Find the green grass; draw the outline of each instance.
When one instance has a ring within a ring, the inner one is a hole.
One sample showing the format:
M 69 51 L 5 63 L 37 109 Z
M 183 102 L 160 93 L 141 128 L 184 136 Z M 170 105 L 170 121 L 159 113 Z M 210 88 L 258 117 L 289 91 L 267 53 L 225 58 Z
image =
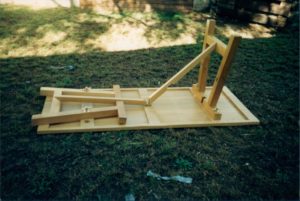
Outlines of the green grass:
M 52 135 L 36 136 L 36 128 L 31 126 L 31 115 L 40 112 L 45 98 L 39 96 L 39 87 L 44 86 L 82 88 L 89 85 L 94 88 L 110 87 L 114 84 L 119 84 L 123 87 L 137 87 L 158 86 L 199 53 L 203 37 L 199 36 L 199 44 L 120 52 L 103 52 L 93 49 L 87 52 L 39 56 L 10 57 L 0 58 L 1 122 L 1 200 L 123 200 L 126 194 L 133 193 L 137 200 L 231 200 L 242 199 L 249 200 L 298 199 L 299 157 L 298 151 L 299 139 L 298 121 L 299 117 L 299 84 L 298 31 L 277 33 L 273 38 L 243 39 L 228 79 L 227 85 L 239 98 L 262 122 L 259 126 L 151 130 Z M 148 169 L 165 176 L 179 175 L 192 177 L 194 182 L 190 185 L 171 181 L 160 181 L 146 176 Z M 177 86 L 189 86 L 198 79 L 196 69 L 182 80 Z M 18 34 L 5 25 L 5 30 L 1 29 L 2 37 L 11 38 Z M 210 70 L 210 75 L 215 74 L 220 58 L 213 55 L 213 60 Z M 54 69 L 50 66 L 63 66 L 74 65 L 74 71 Z M 167 15 L 160 18 L 171 18 Z M 79 35 L 79 40 L 85 37 Z M 10 45 L 20 45 L 18 42 Z

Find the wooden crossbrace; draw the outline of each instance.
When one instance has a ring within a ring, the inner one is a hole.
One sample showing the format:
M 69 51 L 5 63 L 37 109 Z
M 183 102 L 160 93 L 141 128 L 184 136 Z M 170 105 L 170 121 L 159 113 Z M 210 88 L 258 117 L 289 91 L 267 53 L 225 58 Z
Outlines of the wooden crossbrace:
M 126 112 L 125 110 L 124 101 L 120 100 L 118 100 L 117 99 L 116 104 L 118 111 L 118 120 L 119 124 L 126 124 L 127 118 Z M 121 94 L 120 87 L 119 85 L 113 85 L 113 88 L 115 95 L 116 98 L 121 98 Z
M 62 94 L 62 91 L 60 90 L 55 90 L 54 92 L 53 90 L 52 96 L 53 96 L 50 108 L 50 114 L 54 114 L 59 112 L 61 108 L 61 104 L 59 100 L 55 97 Z M 50 124 L 49 123 L 45 123 L 43 124 L 39 124 L 39 129 L 42 129 L 49 128 Z M 32 120 L 33 125 L 35 125 L 34 122 L 34 117 L 33 115 Z
M 96 118 L 102 118 L 118 116 L 117 115 L 118 110 L 116 106 L 111 106 L 113 107 L 95 108 L 90 108 L 90 109 L 86 111 L 82 111 L 81 109 L 77 111 L 67 112 L 60 112 L 56 113 L 44 114 L 33 115 L 32 120 L 32 125 L 47 124 L 62 123 L 78 121 L 87 119 Z

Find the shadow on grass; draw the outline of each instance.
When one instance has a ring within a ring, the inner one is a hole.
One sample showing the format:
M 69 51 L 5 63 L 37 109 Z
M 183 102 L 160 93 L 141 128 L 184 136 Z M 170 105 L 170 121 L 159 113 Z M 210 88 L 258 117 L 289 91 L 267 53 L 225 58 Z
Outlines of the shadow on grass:
M 22 55 L 26 56 L 31 55 L 40 55 L 61 54 L 67 52 L 84 52 L 92 50 L 107 50 L 104 48 L 118 39 L 121 47 L 124 40 L 134 41 L 137 40 L 144 41 L 144 45 L 140 46 L 145 48 L 152 44 L 158 44 L 166 41 L 171 42 L 181 38 L 185 34 L 190 34 L 186 28 L 189 22 L 187 18 L 184 14 L 176 12 L 157 12 L 145 14 L 135 14 L 131 12 L 121 12 L 120 14 L 102 15 L 88 9 L 66 8 L 61 7 L 48 9 L 34 10 L 26 7 L 8 6 L 0 5 L 0 54 L 6 57 L 11 56 Z M 38 49 L 42 49 L 40 54 Z
M 31 115 L 41 111 L 43 98 L 38 96 L 40 86 L 83 88 L 90 85 L 94 88 L 110 87 L 114 84 L 119 84 L 123 87 L 135 87 L 158 86 L 199 53 L 199 45 L 191 45 L 123 52 L 108 53 L 95 51 L 82 54 L 76 53 L 43 57 L 28 57 L 0 59 L 1 119 L 1 198 L 5 200 L 17 199 L 26 200 L 40 199 L 87 200 L 123 200 L 127 193 L 133 193 L 138 200 L 201 200 L 224 199 L 298 199 L 298 169 L 299 159 L 298 150 L 299 140 L 298 115 L 299 69 L 298 34 L 282 34 L 269 39 L 243 40 L 230 74 L 227 85 L 261 121 L 260 126 L 214 128 L 171 129 L 90 133 L 78 134 L 36 136 L 36 129 L 30 125 Z M 180 175 L 193 177 L 193 183 L 189 185 L 173 182 L 159 181 L 145 177 L 148 170 L 164 175 Z M 197 69 L 180 81 L 179 86 L 189 86 L 196 81 Z M 214 56 L 210 73 L 215 74 L 220 59 Z M 49 67 L 72 65 L 76 68 L 72 71 L 65 69 L 60 70 Z
M 47 32 L 52 31 L 53 33 L 53 37 L 60 32 L 63 32 L 67 34 L 64 38 L 64 40 L 69 39 L 75 43 L 82 45 L 85 45 L 85 41 L 88 39 L 94 39 L 98 35 L 105 33 L 109 27 L 109 22 L 95 22 L 92 18 L 96 16 L 92 11 L 86 10 L 82 10 L 75 8 L 58 8 L 38 10 L 33 10 L 25 7 L 0 6 L 0 18 L 1 24 L 0 39 L 13 38 L 15 46 L 11 48 L 26 46 L 31 43 L 33 39 L 40 39 L 44 37 Z M 69 29 L 69 32 L 64 32 Z

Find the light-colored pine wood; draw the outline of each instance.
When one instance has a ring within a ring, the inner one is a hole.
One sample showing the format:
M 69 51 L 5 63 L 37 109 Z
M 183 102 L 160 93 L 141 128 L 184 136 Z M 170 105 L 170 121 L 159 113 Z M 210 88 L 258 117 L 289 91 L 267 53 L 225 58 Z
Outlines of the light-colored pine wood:
M 242 37 L 235 36 L 231 36 L 224 56 L 221 63 L 216 77 L 214 81 L 213 87 L 208 99 L 208 105 L 213 108 L 215 107 L 217 103 L 221 93 L 231 65 L 237 49 L 240 41 Z
M 194 97 L 197 101 L 197 102 L 206 112 L 211 119 L 216 120 L 220 120 L 222 115 L 218 110 L 219 109 L 210 107 L 205 99 L 205 98 L 204 94 L 200 92 L 197 85 L 193 85 L 191 89 L 191 91 Z
M 112 117 L 117 116 L 117 107 L 113 106 L 114 107 L 96 108 L 92 108 L 86 111 L 79 110 L 77 111 L 71 111 L 54 113 L 33 115 L 32 118 L 32 125 L 47 124 L 63 123 L 70 122 L 79 121 L 85 119 L 95 118 L 99 118 Z
M 114 97 L 115 95 L 113 91 L 94 89 L 90 89 L 86 90 L 85 88 L 83 89 L 73 89 L 61 88 L 61 95 L 69 95 L 86 96 L 101 96 Z M 53 96 L 53 94 L 56 89 L 57 88 L 49 87 L 41 87 L 40 90 L 40 95 L 43 96 Z
M 225 56 L 226 51 L 227 47 L 227 45 L 216 37 L 211 35 L 209 35 L 208 34 L 207 39 L 206 41 L 208 45 L 215 43 L 217 43 L 216 52 L 220 54 L 221 56 Z
M 210 55 L 209 55 L 203 59 L 200 66 L 198 80 L 199 91 L 202 93 L 204 93 L 206 86 L 208 70 L 208 66 L 210 61 Z M 208 36 L 213 35 L 215 30 L 215 24 L 216 24 L 215 20 L 208 20 L 206 26 L 206 30 L 205 32 L 203 44 L 202 51 L 203 51 L 210 45 L 207 43 L 208 37 Z
M 144 107 L 145 113 L 145 114 L 150 125 L 151 124 L 156 124 L 160 123 L 159 117 L 155 114 L 155 112 L 152 108 L 151 106 L 146 106 Z M 144 88 L 139 88 L 138 91 L 140 95 L 141 98 L 145 98 L 148 97 L 148 90 Z
M 101 103 L 116 103 L 116 101 L 122 101 L 127 104 L 133 104 L 142 105 L 146 105 L 147 103 L 145 100 L 136 98 L 122 98 L 108 97 L 104 97 L 86 96 L 81 96 L 63 95 L 59 95 L 61 96 L 57 96 L 57 99 L 64 102 L 82 102 Z
M 80 127 L 93 127 L 94 125 L 94 118 L 88 118 L 86 119 L 81 119 L 80 122 Z M 84 103 L 82 104 L 81 105 L 81 110 L 84 111 L 91 110 L 89 109 L 93 108 L 93 104 L 91 103 Z
M 239 100 L 226 86 L 224 87 L 223 88 L 223 95 L 226 96 L 226 97 L 235 108 L 236 109 L 241 113 L 246 120 L 255 120 L 259 122 L 259 121 L 244 104 L 240 101 Z
M 50 109 L 50 113 L 57 113 L 59 112 L 61 107 L 61 103 L 57 97 L 61 95 L 62 94 L 62 90 L 56 90 L 55 92 L 54 90 L 53 98 Z
M 208 67 L 210 60 L 210 56 L 206 58 L 202 63 L 200 69 L 198 78 L 198 82 L 199 88 L 198 88 L 201 93 L 204 93 L 205 91 L 206 86 L 207 82 L 208 68 Z
M 62 94 L 62 90 L 57 89 L 53 91 L 52 95 L 53 97 L 50 108 L 50 113 L 56 113 L 60 112 L 61 106 L 61 105 L 60 101 L 55 97 Z M 40 127 L 38 128 L 42 129 L 45 128 L 43 129 L 49 128 L 49 123 L 45 123 L 47 124 L 40 124 Z
M 114 97 L 115 95 L 115 93 L 111 92 L 94 92 L 88 91 L 84 92 L 86 91 L 81 92 L 69 91 L 62 91 L 62 95 L 69 95 L 84 96 L 92 96 L 107 97 Z
M 126 107 L 127 121 L 125 125 L 120 125 L 118 122 L 117 111 L 115 117 L 110 118 L 96 119 L 93 127 L 81 127 L 80 122 L 76 124 L 65 123 L 61 124 L 52 124 L 47 128 L 38 129 L 38 134 L 57 133 L 63 133 L 84 132 L 97 131 L 120 130 L 143 129 L 168 128 L 202 127 L 213 126 L 231 126 L 252 125 L 256 125 L 260 122 L 254 115 L 250 113 L 242 103 L 225 87 L 224 88 L 217 106 L 222 116 L 220 120 L 213 120 L 193 96 L 190 91 L 192 87 L 177 87 L 175 88 L 168 88 L 164 95 L 156 101 L 152 106 L 132 105 L 132 107 Z M 139 94 L 139 89 L 137 88 L 125 89 L 121 88 L 122 95 L 132 98 Z M 148 106 L 160 121 L 155 121 L 152 120 L 148 121 L 145 110 Z M 46 97 L 46 102 L 43 111 L 43 115 L 49 114 L 50 104 L 52 100 L 52 96 Z M 146 88 L 150 93 L 156 90 L 155 88 Z M 209 94 L 212 88 L 207 86 L 206 92 Z
M 116 101 L 116 105 L 118 110 L 118 114 L 119 124 L 126 124 L 127 118 L 126 112 L 125 109 L 124 102 L 122 101 Z M 115 97 L 117 98 L 121 98 L 121 94 L 120 87 L 119 85 L 113 85 L 113 89 L 115 93 Z
M 196 57 L 171 78 L 167 81 L 159 88 L 149 96 L 149 103 L 150 105 L 159 97 L 166 91 L 169 86 L 176 83 L 189 72 L 198 64 L 199 64 L 201 60 L 208 56 L 211 52 L 215 50 L 216 46 L 216 44 L 212 44 L 207 48 L 200 54 Z

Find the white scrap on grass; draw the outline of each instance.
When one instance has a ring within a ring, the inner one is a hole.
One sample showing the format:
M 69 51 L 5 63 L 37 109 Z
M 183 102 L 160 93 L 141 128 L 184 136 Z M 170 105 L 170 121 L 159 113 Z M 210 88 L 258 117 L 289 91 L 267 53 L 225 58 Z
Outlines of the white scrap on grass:
M 128 193 L 125 197 L 125 201 L 135 201 L 135 199 L 134 195 L 130 193 L 129 195 Z
M 169 177 L 167 176 L 160 176 L 159 174 L 155 173 L 150 170 L 147 172 L 147 176 L 153 177 L 158 179 L 159 180 L 167 180 L 165 181 L 171 180 L 178 181 L 184 183 L 191 184 L 192 182 L 192 178 L 188 177 L 179 176 L 179 175 Z

